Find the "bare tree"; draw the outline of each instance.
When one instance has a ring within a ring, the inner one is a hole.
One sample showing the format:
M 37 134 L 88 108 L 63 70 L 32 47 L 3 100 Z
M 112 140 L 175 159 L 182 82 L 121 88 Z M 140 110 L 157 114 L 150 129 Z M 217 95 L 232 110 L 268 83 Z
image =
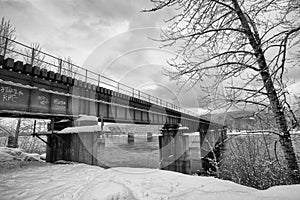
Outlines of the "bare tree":
M 262 135 L 244 134 L 238 135 L 230 135 L 226 143 L 226 156 L 224 156 L 224 159 L 220 169 L 221 173 L 221 178 L 224 179 L 231 180 L 240 184 L 259 189 L 266 189 L 273 186 L 285 183 L 290 185 L 292 181 L 288 179 L 288 172 L 281 165 L 277 157 L 281 157 L 281 151 L 276 151 L 276 142 L 277 141 L 273 142 L 275 135 L 264 133 Z
M 10 147 L 15 148 L 19 147 L 18 142 L 20 134 L 31 133 L 32 131 L 32 121 L 31 119 L 17 118 L 12 120 L 10 118 L 9 120 L 5 119 L 0 121 L 0 130 L 4 131 L 8 137 L 8 141 L 7 146 Z
M 174 8 L 176 13 L 171 19 L 167 20 L 168 28 L 162 31 L 161 41 L 164 47 L 177 47 L 177 56 L 167 62 L 177 70 L 168 74 L 175 79 L 183 80 L 184 84 L 191 83 L 193 87 L 196 83 L 200 89 L 208 94 L 207 100 L 211 101 L 215 98 L 223 97 L 228 102 L 245 106 L 253 104 L 259 106 L 261 110 L 270 109 L 276 121 L 276 132 L 283 150 L 288 170 L 294 183 L 299 183 L 299 168 L 291 139 L 290 130 L 299 124 L 287 100 L 287 88 L 288 80 L 286 68 L 292 65 L 292 59 L 290 52 L 300 46 L 300 20 L 300 8 L 298 0 L 258 0 L 254 1 L 248 0 L 241 1 L 235 0 L 226 0 L 222 1 L 216 0 L 151 0 L 155 6 L 147 12 Z M 222 84 L 226 89 L 221 90 Z
M 78 68 L 75 67 L 73 63 L 72 58 L 69 56 L 63 59 L 59 59 L 58 64 L 54 64 L 58 66 L 57 71 L 57 72 L 63 74 L 61 75 L 65 75 L 73 78 L 77 78 L 78 74 L 77 75 L 78 71 Z
M 11 147 L 16 148 L 20 147 L 18 145 L 18 140 L 20 132 L 20 131 L 22 120 L 23 119 L 19 118 L 18 117 L 15 131 L 15 135 L 12 143 L 12 146 Z
M 31 64 L 33 66 L 37 66 L 41 68 L 47 67 L 45 65 L 44 58 L 45 60 L 45 54 L 42 53 L 42 49 L 40 44 L 38 43 L 33 43 L 32 42 L 30 50 L 29 48 L 25 48 L 24 50 L 25 54 L 24 59 L 25 62 Z
M 6 20 L 3 16 L 1 19 L 0 30 L 0 54 L 3 55 L 5 47 L 11 50 L 15 49 L 14 48 L 14 43 L 11 41 L 16 39 L 16 31 L 15 27 L 11 24 L 10 20 Z M 10 51 L 6 51 L 7 56 L 8 55 L 13 53 Z
M 6 127 L 6 123 L 3 121 L 5 121 L 4 118 L 0 118 L 0 130 L 3 134 L 4 132 L 4 135 L 8 136 L 12 135 L 12 132 L 9 127 Z

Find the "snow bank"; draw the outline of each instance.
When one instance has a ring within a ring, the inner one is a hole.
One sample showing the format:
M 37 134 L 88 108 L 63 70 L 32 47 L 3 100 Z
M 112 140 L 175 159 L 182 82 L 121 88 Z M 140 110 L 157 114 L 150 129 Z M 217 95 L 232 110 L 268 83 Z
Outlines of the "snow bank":
M 193 200 L 219 199 L 226 200 L 233 200 L 237 199 L 254 200 L 262 199 L 267 200 L 277 200 L 282 199 L 286 200 L 293 199 L 298 199 L 300 195 L 300 185 L 274 187 L 267 190 L 262 191 L 239 185 L 229 181 L 225 181 L 209 177 L 204 177 L 190 176 L 168 171 L 151 169 L 133 168 L 113 168 L 105 170 L 99 167 L 84 165 L 86 164 L 76 164 L 72 165 L 49 165 L 32 169 L 26 169 L 11 173 L 0 174 L 0 189 L 1 199 L 62 199 L 77 200 L 82 199 L 105 200 L 111 200 L 115 199 L 122 200 L 134 200 L 138 199 L 143 200 L 178 200 L 182 199 Z
M 0 162 L 2 162 L 16 160 L 16 157 L 15 157 L 11 155 L 6 152 L 4 152 L 0 151 Z
M 78 121 L 93 121 L 97 123 L 98 123 L 98 117 L 94 116 L 84 115 L 79 115 L 79 118 L 75 120 Z
M 101 127 L 98 125 L 95 125 L 91 126 L 83 126 L 69 127 L 65 128 L 62 130 L 57 133 L 59 134 L 65 134 L 80 133 L 84 133 L 99 132 L 101 131 Z
M 0 147 L 0 161 L 2 162 L 15 160 L 24 161 L 41 161 L 40 156 L 39 154 L 33 153 L 27 153 L 22 150 L 23 149 L 16 148 Z

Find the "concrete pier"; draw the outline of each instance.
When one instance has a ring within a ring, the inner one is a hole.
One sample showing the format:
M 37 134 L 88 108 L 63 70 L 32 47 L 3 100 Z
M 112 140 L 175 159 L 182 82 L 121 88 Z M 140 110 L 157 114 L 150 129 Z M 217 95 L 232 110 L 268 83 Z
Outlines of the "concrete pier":
M 99 136 L 98 134 L 97 143 L 99 152 L 100 151 L 104 150 L 105 148 L 105 136 L 102 132 Z
M 190 149 L 188 145 L 189 143 L 188 136 L 183 134 L 184 129 L 178 124 L 165 124 L 161 131 L 162 135 L 159 137 L 160 169 L 168 170 L 173 171 L 179 172 L 187 174 L 191 174 Z
M 153 136 L 151 132 L 147 132 L 147 142 L 152 142 L 153 138 Z
M 134 134 L 132 133 L 128 133 L 128 144 L 133 144 L 134 142 Z
M 46 161 L 52 163 L 56 161 L 61 160 L 71 161 L 84 163 L 92 165 L 98 165 L 97 154 L 103 144 L 103 140 L 99 146 L 99 139 L 102 134 L 101 128 L 98 124 L 98 119 L 94 117 L 85 116 L 79 118 L 75 120 L 63 120 L 55 122 L 53 121 L 51 125 L 47 128 L 50 128 L 47 137 Z

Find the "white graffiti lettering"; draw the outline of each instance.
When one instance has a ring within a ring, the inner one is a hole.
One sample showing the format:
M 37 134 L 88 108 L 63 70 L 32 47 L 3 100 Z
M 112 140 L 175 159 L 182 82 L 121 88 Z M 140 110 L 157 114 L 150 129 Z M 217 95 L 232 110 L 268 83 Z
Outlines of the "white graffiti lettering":
M 38 96 L 39 101 L 40 99 L 40 104 L 43 105 L 48 105 L 49 103 L 49 101 L 47 97 L 43 96 Z
M 62 100 L 56 99 L 54 99 L 54 104 L 60 106 L 65 106 L 66 104 L 66 102 Z
M 20 91 L 17 89 L 15 89 L 9 86 L 2 86 L 1 85 L 0 92 L 2 95 L 2 101 L 5 102 L 12 102 L 17 103 L 17 100 L 19 96 L 23 96 L 24 95 L 22 91 Z

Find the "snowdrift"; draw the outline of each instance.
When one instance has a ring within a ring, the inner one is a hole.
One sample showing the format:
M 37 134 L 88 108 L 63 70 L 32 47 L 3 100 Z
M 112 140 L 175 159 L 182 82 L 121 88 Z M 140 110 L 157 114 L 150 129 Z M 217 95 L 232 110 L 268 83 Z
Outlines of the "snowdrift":
M 0 162 L 11 161 L 15 160 L 24 161 L 43 161 L 40 159 L 40 155 L 35 153 L 27 153 L 22 150 L 23 149 L 16 148 L 0 147 Z
M 28 200 L 35 199 L 45 199 L 80 200 L 82 199 L 95 200 L 179 200 L 183 199 L 190 200 L 214 200 L 236 200 L 238 199 L 249 200 L 267 199 L 280 200 L 298 199 L 300 195 L 300 185 L 284 186 L 278 186 L 263 191 L 236 184 L 232 182 L 209 177 L 203 177 L 184 175 L 179 173 L 155 169 L 135 168 L 118 168 L 104 169 L 99 167 L 82 164 L 72 164 L 68 165 L 54 165 L 36 166 L 24 169 L 20 169 L 6 173 L 0 174 L 0 191 L 1 199 L 5 200 L 12 199 Z M 13 157 L 10 153 L 4 154 L 2 151 L 1 155 L 9 155 Z

